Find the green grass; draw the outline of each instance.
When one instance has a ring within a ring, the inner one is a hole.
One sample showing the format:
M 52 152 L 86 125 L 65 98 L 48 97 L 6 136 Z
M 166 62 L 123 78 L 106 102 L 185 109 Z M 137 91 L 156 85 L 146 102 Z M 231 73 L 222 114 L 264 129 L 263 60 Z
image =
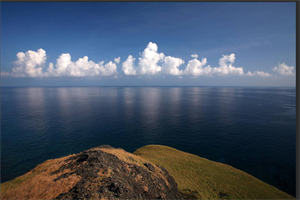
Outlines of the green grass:
M 216 162 L 188 153 L 167 146 L 157 145 L 147 145 L 136 150 L 134 153 L 139 156 L 165 168 L 175 179 L 178 185 L 178 189 L 187 196 L 191 198 L 206 199 L 295 199 L 295 198 L 280 190 L 242 171 L 225 164 Z

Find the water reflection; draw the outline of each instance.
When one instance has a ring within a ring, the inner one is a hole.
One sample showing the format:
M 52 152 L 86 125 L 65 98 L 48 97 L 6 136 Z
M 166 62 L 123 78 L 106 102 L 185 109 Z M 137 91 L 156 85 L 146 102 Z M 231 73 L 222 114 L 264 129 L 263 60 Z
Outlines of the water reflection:
M 72 101 L 70 94 L 72 94 L 72 89 L 66 88 L 58 88 L 57 91 L 57 96 L 59 107 L 58 111 L 61 115 L 61 119 L 72 119 L 72 112 L 71 114 L 72 107 L 74 107 L 75 106 Z
M 167 99 L 166 103 L 164 104 L 167 108 L 169 115 L 170 113 L 170 117 L 169 119 L 171 123 L 171 124 L 175 125 L 179 122 L 182 115 L 181 110 L 181 101 L 183 97 L 182 96 L 182 88 L 170 88 L 166 90 L 165 93 L 167 95 L 166 99 Z
M 219 102 L 217 102 L 219 112 L 218 119 L 219 120 L 226 125 L 232 125 L 234 122 L 235 109 L 236 107 L 237 106 L 235 101 L 237 89 L 231 88 L 219 88 L 217 94 L 217 98 Z
M 47 128 L 46 110 L 45 105 L 45 98 L 44 89 L 42 88 L 28 88 L 24 89 L 24 93 L 25 94 L 17 97 L 22 99 L 17 99 L 16 102 L 20 103 L 19 107 L 22 107 L 22 113 L 19 114 L 24 117 L 24 126 L 25 126 L 31 129 L 33 128 L 35 129 L 34 133 L 41 135 L 43 135 L 43 134 Z
M 134 112 L 134 108 L 136 101 L 136 94 L 134 89 L 132 88 L 124 88 L 122 95 L 122 99 L 124 103 L 125 110 L 125 114 L 127 119 L 129 118 L 130 120 L 133 116 Z
M 154 129 L 155 128 L 159 125 L 159 121 L 158 117 L 160 113 L 161 99 L 161 94 L 162 90 L 158 88 L 145 88 L 139 90 L 141 108 L 142 110 L 140 111 L 143 117 L 142 124 L 143 122 L 144 126 L 150 129 Z
M 85 117 L 90 117 L 92 112 L 93 112 L 93 104 L 97 102 L 93 102 L 93 97 L 97 97 L 102 96 L 100 90 L 96 88 L 90 88 L 92 89 L 84 88 L 58 88 L 57 91 L 57 97 L 59 105 L 62 119 L 68 121 L 75 117 L 75 118 L 80 116 Z M 79 116 L 73 116 L 76 115 L 79 114 Z
M 199 122 L 199 120 L 202 109 L 205 105 L 204 99 L 206 94 L 205 93 L 205 88 L 194 87 L 190 89 L 191 93 L 191 98 L 187 101 L 190 101 L 191 105 L 192 106 L 188 106 L 190 110 L 189 114 L 192 121 Z

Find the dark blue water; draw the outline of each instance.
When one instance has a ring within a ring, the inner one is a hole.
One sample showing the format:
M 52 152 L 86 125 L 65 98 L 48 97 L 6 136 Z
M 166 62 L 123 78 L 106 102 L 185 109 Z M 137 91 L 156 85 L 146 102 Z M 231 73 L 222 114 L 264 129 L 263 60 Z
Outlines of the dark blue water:
M 1 88 L 1 182 L 6 181 L 24 173 L 47 159 L 75 153 L 98 145 L 105 144 L 123 148 L 131 152 L 140 147 L 147 144 L 164 144 L 214 160 L 229 164 L 245 171 L 291 194 L 295 194 L 296 152 L 296 92 L 294 88 L 259 88 L 219 87 L 97 87 L 82 87 L 80 88 Z

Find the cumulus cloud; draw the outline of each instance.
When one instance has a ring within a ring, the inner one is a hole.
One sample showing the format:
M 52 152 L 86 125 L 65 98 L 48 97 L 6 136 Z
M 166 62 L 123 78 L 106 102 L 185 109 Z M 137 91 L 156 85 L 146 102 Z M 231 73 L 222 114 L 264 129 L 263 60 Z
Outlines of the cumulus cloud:
M 233 64 L 235 61 L 235 55 L 236 54 L 232 53 L 228 55 L 223 55 L 219 60 L 219 67 L 217 68 L 215 68 L 215 72 L 222 75 L 234 74 L 237 75 L 243 75 L 244 73 L 243 68 L 241 67 L 237 67 L 233 66 Z
M 183 71 L 178 68 L 184 63 L 184 62 L 185 61 L 179 58 L 169 56 L 165 56 L 163 60 L 162 67 L 164 73 L 177 76 L 183 74 Z
M 244 75 L 244 72 L 242 67 L 236 67 L 232 65 L 235 61 L 235 54 L 233 53 L 228 55 L 223 55 L 219 60 L 219 66 L 217 67 L 213 67 L 209 65 L 205 66 L 207 63 L 207 58 L 202 58 L 201 61 L 198 59 L 198 55 L 190 55 L 195 59 L 190 60 L 187 65 L 185 70 L 185 74 L 190 75 L 196 76 L 200 76 L 207 75 L 205 76 L 220 75 Z
M 190 75 L 197 76 L 207 74 L 211 72 L 211 68 L 212 67 L 208 66 L 205 68 L 202 67 L 207 64 L 207 58 L 202 58 L 200 62 L 200 60 L 198 60 L 198 55 L 196 59 L 196 57 L 188 62 L 188 63 L 184 71 L 184 72 L 186 75 Z
M 188 60 L 186 65 L 184 60 L 180 58 L 170 56 L 158 51 L 158 45 L 153 42 L 149 42 L 144 50 L 142 51 L 137 59 L 130 54 L 122 64 L 120 57 L 115 57 L 113 60 L 106 63 L 104 61 L 96 62 L 85 56 L 74 61 L 69 53 L 63 53 L 57 58 L 56 63 L 50 63 L 46 67 L 46 51 L 42 49 L 38 49 L 37 51 L 28 50 L 27 52 L 21 52 L 17 53 L 17 59 L 15 62 L 11 73 L 5 74 L 6 75 L 29 77 L 52 77 L 69 76 L 74 77 L 103 76 L 113 76 L 118 74 L 117 66 L 118 64 L 122 65 L 121 69 L 125 75 L 140 75 L 138 76 L 147 75 L 166 74 L 176 76 L 226 76 L 230 75 L 254 77 L 260 77 L 264 78 L 272 76 L 272 74 L 264 71 L 252 71 L 245 72 L 243 68 L 235 66 L 236 54 L 232 53 L 226 55 L 222 55 L 218 62 L 218 66 L 213 66 L 209 65 L 206 57 L 201 58 L 196 54 L 192 54 L 190 60 Z M 273 68 L 273 72 L 282 75 L 290 75 L 294 74 L 294 68 L 283 63 Z
M 289 76 L 294 74 L 294 68 L 293 66 L 289 66 L 284 63 L 282 63 L 278 65 L 273 68 L 273 71 L 279 74 L 280 75 Z
M 125 75 L 136 75 L 136 71 L 134 66 L 135 58 L 131 55 L 129 55 L 127 59 L 122 63 L 122 69 Z
M 15 76 L 41 77 L 62 76 L 71 76 L 75 77 L 92 76 L 111 76 L 117 73 L 117 67 L 116 63 L 120 62 L 120 58 L 116 58 L 114 62 L 110 61 L 105 64 L 104 61 L 97 63 L 91 60 L 89 60 L 87 56 L 78 59 L 77 61 L 73 62 L 69 53 L 65 53 L 61 54 L 57 60 L 55 66 L 53 63 L 49 63 L 48 68 L 45 68 L 46 56 L 46 51 L 42 49 L 38 49 L 37 51 L 30 50 L 25 53 L 21 52 L 17 53 L 17 60 L 12 70 L 12 75 Z
M 38 49 L 37 51 L 28 50 L 27 52 L 18 52 L 16 56 L 17 56 L 17 60 L 15 61 L 15 65 L 12 69 L 12 74 L 13 76 L 26 77 L 24 76 L 33 77 L 37 77 L 42 76 L 42 68 L 46 61 L 46 51 L 42 49 Z
M 178 76 L 179 75 L 191 75 L 195 76 L 212 75 L 230 75 L 228 74 L 243 75 L 244 73 L 243 68 L 233 66 L 235 59 L 235 54 L 224 55 L 220 58 L 218 67 L 212 67 L 209 65 L 205 66 L 207 63 L 207 58 L 203 58 L 199 60 L 197 54 L 191 54 L 192 59 L 188 62 L 184 69 L 179 69 L 179 67 L 185 63 L 183 59 L 170 56 L 167 56 L 163 53 L 159 53 L 157 43 L 149 42 L 147 46 L 141 54 L 141 56 L 137 59 L 139 60 L 137 70 L 135 68 L 135 60 L 132 56 L 128 56 L 127 60 L 122 63 L 122 69 L 125 75 L 142 75 L 149 74 L 153 75 L 156 74 L 161 73 Z
M 153 75 L 158 73 L 161 72 L 162 68 L 159 64 L 160 61 L 164 58 L 164 54 L 162 53 L 158 53 L 158 47 L 156 43 L 149 42 L 147 46 L 142 53 L 140 58 L 139 59 L 139 70 L 140 74 L 148 74 Z
M 104 61 L 97 63 L 91 60 L 89 60 L 87 56 L 82 57 L 84 58 L 80 58 L 76 61 L 74 63 L 71 59 L 71 55 L 67 53 L 64 53 L 60 55 L 61 56 L 57 59 L 56 66 L 55 68 L 50 62 L 48 69 L 48 75 L 59 76 L 72 76 L 76 77 L 91 76 L 109 76 L 114 75 L 117 71 L 117 66 L 115 62 L 109 61 L 109 62 L 105 64 Z

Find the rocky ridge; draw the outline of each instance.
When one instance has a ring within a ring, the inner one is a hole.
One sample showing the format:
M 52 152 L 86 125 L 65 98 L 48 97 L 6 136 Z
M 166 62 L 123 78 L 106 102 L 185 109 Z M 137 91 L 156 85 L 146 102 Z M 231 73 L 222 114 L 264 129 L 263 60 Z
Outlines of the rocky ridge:
M 182 195 L 177 189 L 177 185 L 173 177 L 162 167 L 158 166 L 135 155 L 127 152 L 122 149 L 117 149 L 106 145 L 87 150 L 80 153 L 57 159 L 49 160 L 41 164 L 29 172 L 6 185 L 3 183 L 1 191 L 1 199 L 94 199 L 182 199 Z

